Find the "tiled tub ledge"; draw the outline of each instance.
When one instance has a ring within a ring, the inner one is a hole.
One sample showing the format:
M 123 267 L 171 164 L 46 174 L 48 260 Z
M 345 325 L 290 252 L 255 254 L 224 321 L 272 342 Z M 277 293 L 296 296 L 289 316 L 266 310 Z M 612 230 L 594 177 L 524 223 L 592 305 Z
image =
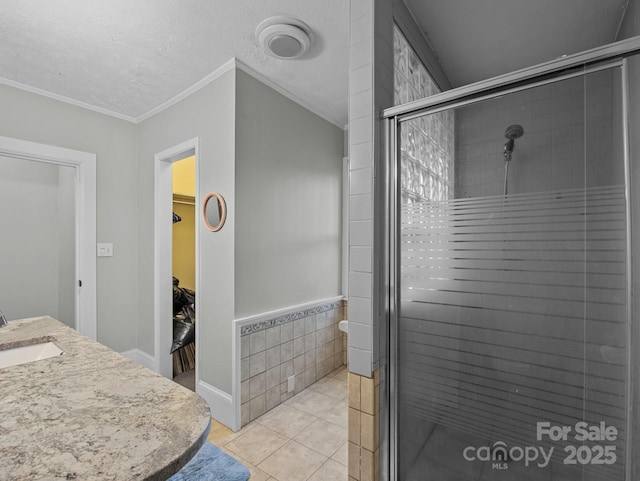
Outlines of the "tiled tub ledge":
M 0 466 L 0 479 L 7 481 L 51 479 L 73 479 L 95 481 L 107 479 L 161 481 L 173 475 L 193 457 L 205 441 L 210 427 L 210 409 L 201 397 L 77 332 L 50 317 L 42 317 L 9 322 L 9 326 L 0 329 L 0 350 L 27 344 L 32 340 L 45 338 L 54 342 L 65 353 L 59 356 L 0 369 L 0 451 L 2 455 Z
M 338 322 L 344 318 L 346 306 L 343 298 L 334 298 L 265 315 L 257 316 L 239 321 L 241 370 L 241 422 L 243 426 L 256 419 L 344 364 L 344 334 L 338 328 Z M 293 377 L 293 390 L 289 390 L 291 377 Z

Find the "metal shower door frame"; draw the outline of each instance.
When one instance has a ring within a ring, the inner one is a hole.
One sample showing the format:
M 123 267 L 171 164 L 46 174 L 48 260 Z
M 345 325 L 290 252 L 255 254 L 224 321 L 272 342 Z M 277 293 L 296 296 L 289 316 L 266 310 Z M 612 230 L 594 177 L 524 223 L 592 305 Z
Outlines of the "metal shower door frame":
M 439 112 L 468 105 L 571 78 L 582 77 L 594 72 L 617 67 L 621 68 L 622 94 L 623 158 L 624 163 L 627 219 L 626 248 L 628 339 L 631 339 L 632 310 L 631 299 L 632 289 L 631 240 L 630 159 L 629 146 L 627 61 L 626 57 L 640 52 L 640 36 L 569 56 L 498 77 L 440 93 L 424 99 L 386 109 L 382 112 L 384 156 L 381 175 L 385 181 L 384 191 L 385 215 L 386 270 L 387 288 L 382 294 L 387 308 L 388 330 L 381 337 L 380 354 L 388 359 L 387 375 L 381 384 L 381 406 L 380 437 L 381 441 L 380 474 L 381 481 L 398 481 L 398 340 L 400 285 L 400 171 L 400 141 L 403 122 Z M 629 425 L 631 410 L 631 368 L 630 349 L 628 349 L 626 400 Z M 631 480 L 632 458 L 628 450 L 625 459 L 625 480 Z M 626 445 L 631 446 L 632 429 L 628 424 L 626 432 Z

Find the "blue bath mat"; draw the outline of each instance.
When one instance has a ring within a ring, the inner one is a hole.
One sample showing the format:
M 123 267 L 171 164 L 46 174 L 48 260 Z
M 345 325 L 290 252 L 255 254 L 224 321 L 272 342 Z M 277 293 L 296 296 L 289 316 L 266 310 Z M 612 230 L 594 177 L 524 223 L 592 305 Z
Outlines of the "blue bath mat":
M 167 481 L 247 481 L 250 475 L 249 470 L 243 465 L 235 459 L 225 453 L 210 442 L 206 442 L 203 446 L 193 458 L 177 473 Z

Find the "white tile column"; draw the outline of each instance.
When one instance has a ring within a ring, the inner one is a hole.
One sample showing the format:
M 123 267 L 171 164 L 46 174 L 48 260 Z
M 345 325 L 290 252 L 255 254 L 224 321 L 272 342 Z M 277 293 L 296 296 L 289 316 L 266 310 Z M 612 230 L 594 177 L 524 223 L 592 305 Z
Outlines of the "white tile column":
M 378 173 L 382 160 L 382 136 L 379 112 L 393 103 L 393 14 L 391 0 L 351 0 L 351 11 L 349 106 L 349 170 L 350 202 L 349 222 L 350 236 L 348 311 L 349 315 L 349 368 L 351 372 L 370 377 L 379 364 L 378 332 L 384 316 L 384 309 L 378 304 L 382 296 L 378 294 L 385 280 L 380 279 L 382 255 L 381 244 L 383 230 L 381 210 L 384 204 Z

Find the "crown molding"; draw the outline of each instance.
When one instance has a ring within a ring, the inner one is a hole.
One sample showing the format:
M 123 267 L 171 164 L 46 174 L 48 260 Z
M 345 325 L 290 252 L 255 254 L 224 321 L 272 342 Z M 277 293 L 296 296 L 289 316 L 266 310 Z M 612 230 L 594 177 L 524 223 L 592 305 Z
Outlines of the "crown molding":
M 102 114 L 130 122 L 137 123 L 135 118 L 84 102 L 45 90 L 34 87 L 2 77 L 0 77 L 0 84 L 15 88 L 62 102 Z
M 176 104 L 190 95 L 196 92 L 234 68 L 239 69 L 302 107 L 341 129 L 346 130 L 346 126 L 342 125 L 339 121 L 328 116 L 264 75 L 258 72 L 240 60 L 233 57 L 207 76 L 168 100 L 162 103 L 145 113 L 137 117 L 132 117 L 48 91 L 0 77 L 0 83 L 12 87 L 49 98 L 102 114 L 137 124 Z
M 236 65 L 236 59 L 233 58 L 228 61 L 202 79 L 175 96 L 136 118 L 134 123 L 139 123 L 172 106 L 194 93 L 203 88 L 207 85 L 220 77 L 227 72 L 233 69 Z

